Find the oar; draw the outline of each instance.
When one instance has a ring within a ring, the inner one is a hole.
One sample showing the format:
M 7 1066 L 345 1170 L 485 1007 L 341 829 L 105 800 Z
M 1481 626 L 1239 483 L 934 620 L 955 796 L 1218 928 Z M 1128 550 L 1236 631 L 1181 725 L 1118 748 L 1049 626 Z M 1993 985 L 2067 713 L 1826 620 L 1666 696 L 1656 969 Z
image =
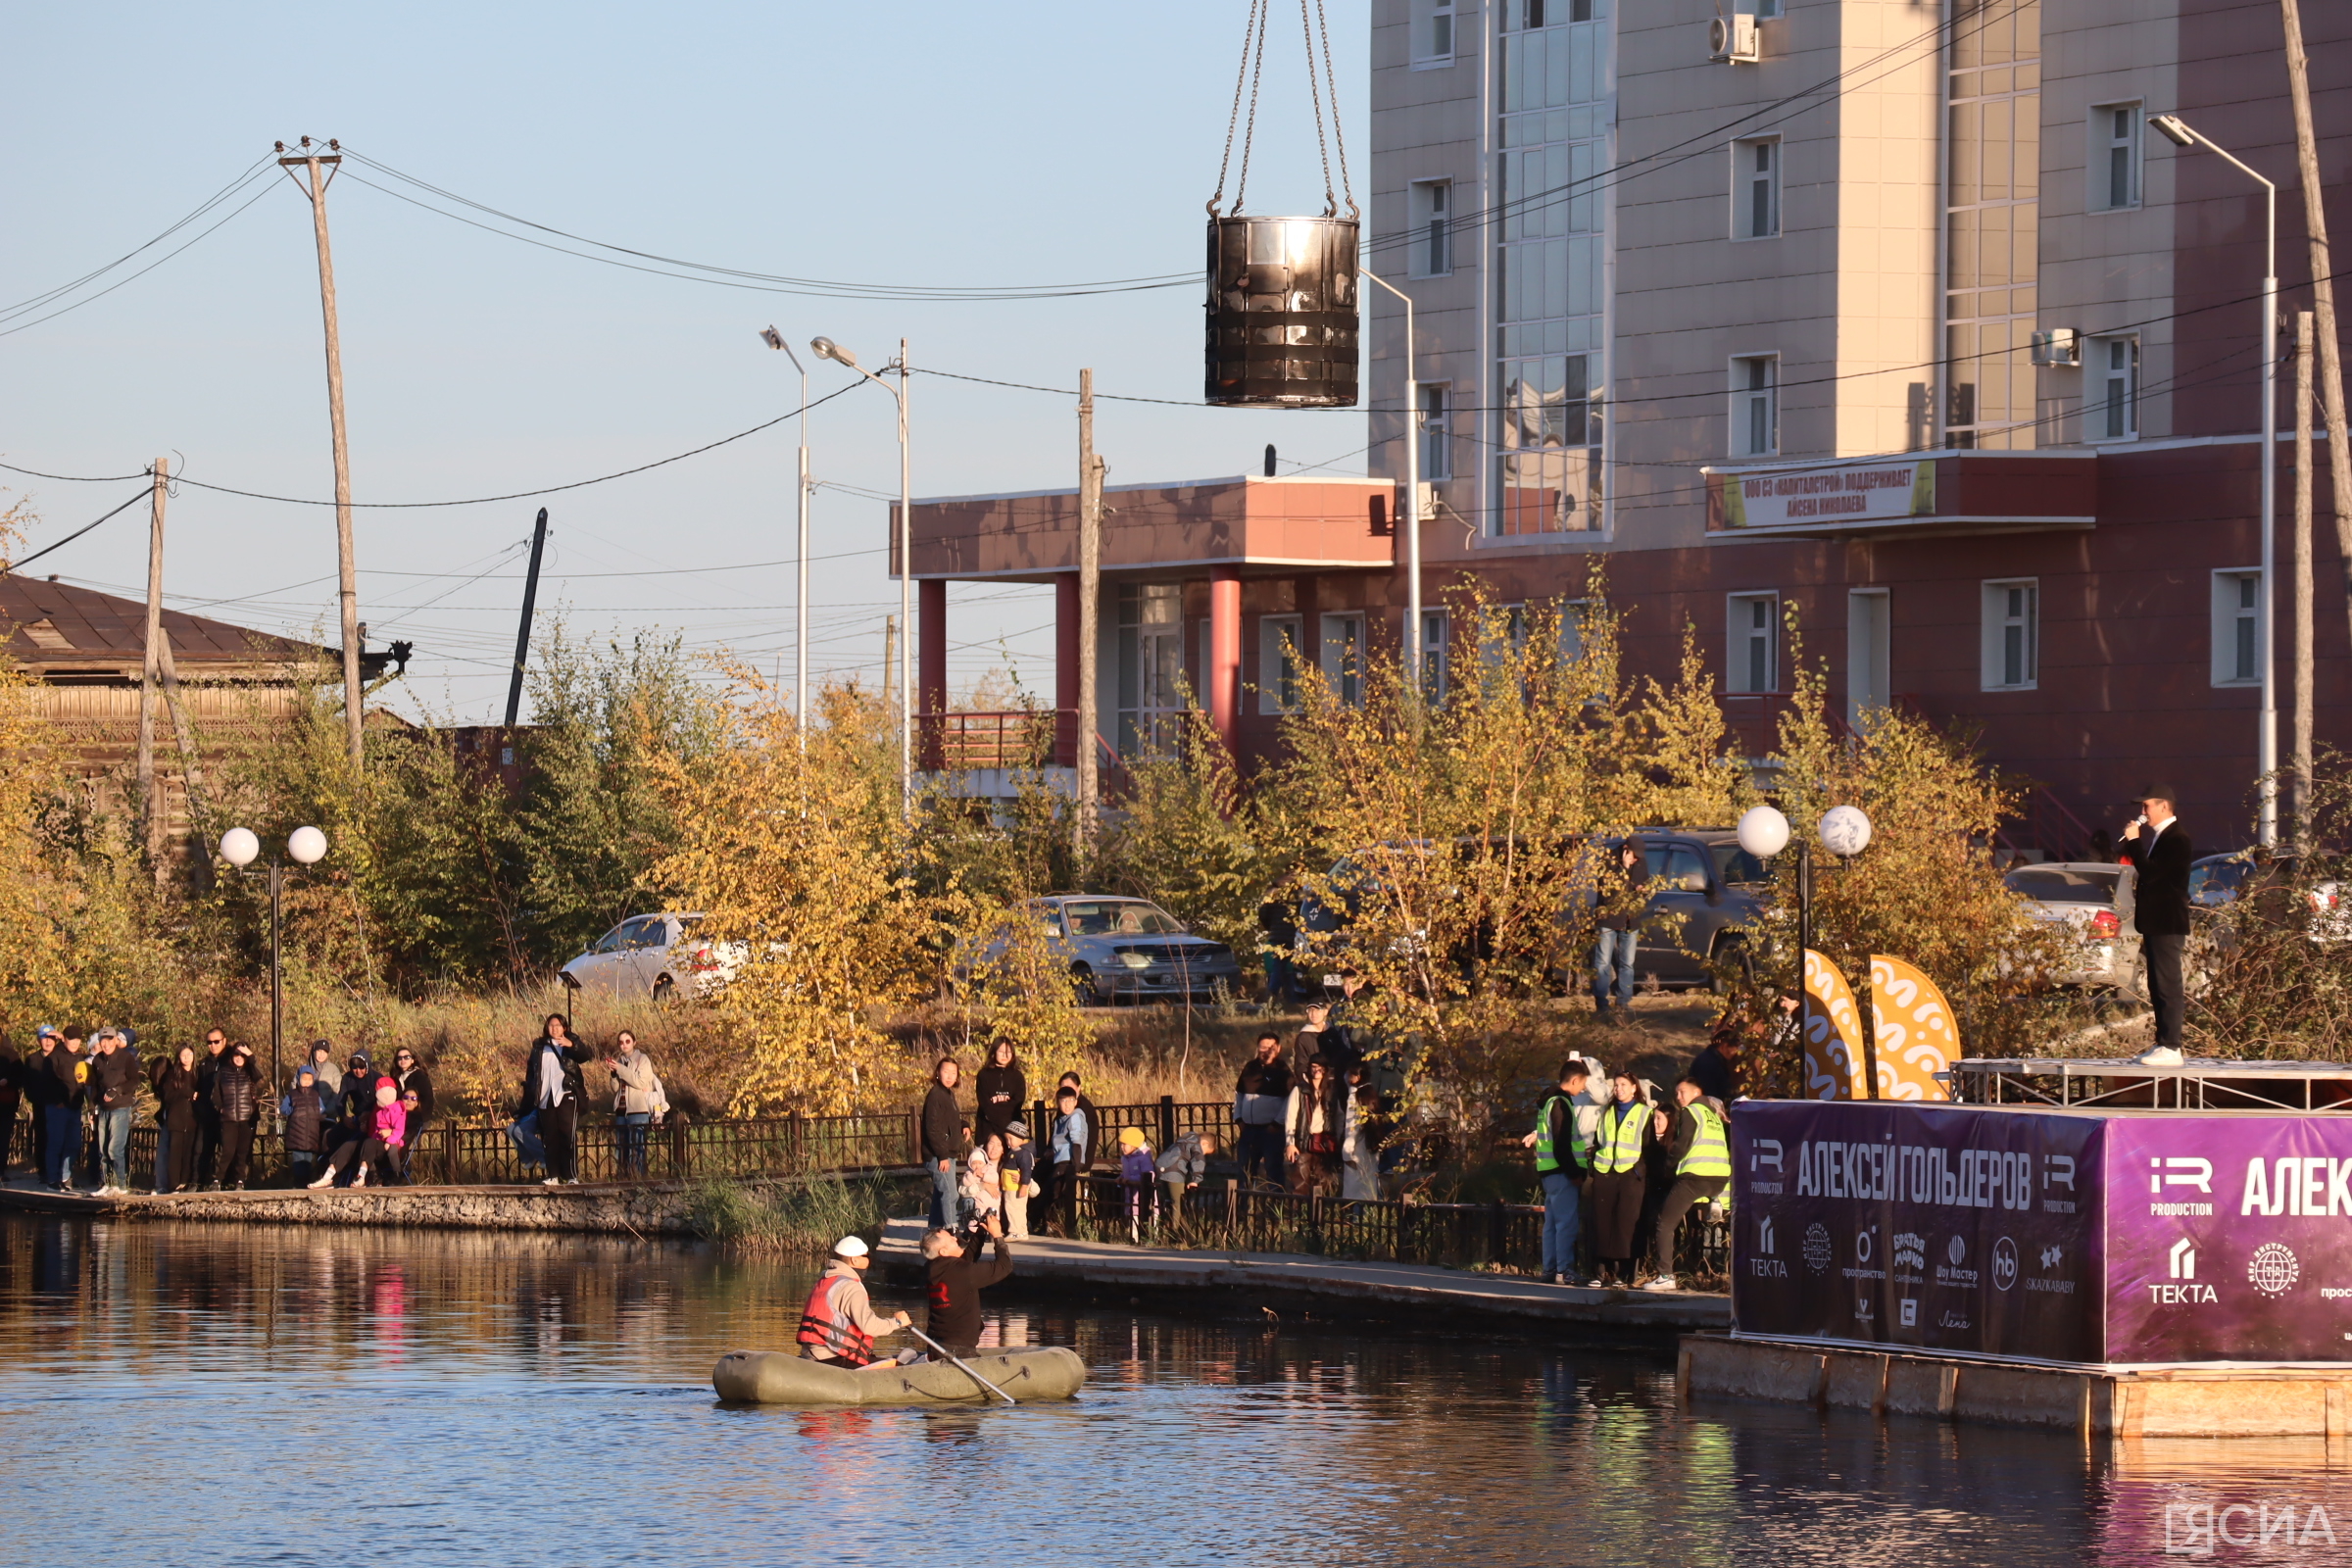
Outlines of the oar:
M 930 1337 L 909 1324 L 906 1331 L 920 1340 L 984 1388 L 1011 1404 L 1018 1403 L 1000 1388 L 979 1375 L 976 1371 Z

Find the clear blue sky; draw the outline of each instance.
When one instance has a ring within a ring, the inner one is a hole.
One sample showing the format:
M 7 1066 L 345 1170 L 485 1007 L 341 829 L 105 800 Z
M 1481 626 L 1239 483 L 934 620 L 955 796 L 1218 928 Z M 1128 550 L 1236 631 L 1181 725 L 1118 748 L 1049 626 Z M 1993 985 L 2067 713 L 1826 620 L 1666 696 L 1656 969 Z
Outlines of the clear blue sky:
M 900 6 L 403 5 L 336 8 L 12 5 L 0 307 L 48 291 L 151 238 L 283 139 L 329 136 L 420 179 L 541 222 L 640 249 L 768 273 L 895 284 L 1013 285 L 1184 272 L 1198 269 L 1246 12 L 1244 4 L 977 6 L 922 0 Z M 798 400 L 790 367 L 755 337 L 770 321 L 798 344 L 823 332 L 878 367 L 908 336 L 914 365 L 1067 388 L 1090 363 L 1102 391 L 1197 400 L 1201 372 L 1199 288 L 1016 304 L 883 303 L 747 292 L 634 273 L 490 237 L 345 179 L 330 193 L 356 500 L 384 502 L 491 494 L 564 482 L 669 455 L 788 412 Z M 126 474 L 169 453 L 191 478 L 290 496 L 333 493 L 309 206 L 288 183 L 158 270 L 57 318 L 0 336 L 0 462 L 68 474 Z M 586 632 L 655 624 L 790 670 L 793 438 L 789 424 L 705 458 L 553 498 L 550 576 L 540 599 Z M 362 609 L 374 642 L 411 637 L 420 649 L 402 707 L 479 722 L 501 704 L 534 500 L 454 510 L 359 513 Z M 271 630 L 333 624 L 333 512 L 183 490 L 171 506 L 169 602 Z M 1054 486 L 1074 481 L 1076 428 L 1066 400 L 916 377 L 917 495 Z M 1362 472 L 1360 414 L 1258 414 L 1105 403 L 1098 424 L 1114 482 L 1252 472 L 1268 440 L 1289 460 Z M 883 564 L 884 504 L 833 489 L 816 502 L 813 666 L 873 676 L 896 593 Z M 1269 49 L 1250 209 L 1320 211 L 1321 191 L 1294 14 Z M 1031 688 L 1050 690 L 1049 593 L 959 586 L 949 618 L 958 686 L 1010 654 Z M 809 433 L 817 477 L 881 492 L 897 485 L 888 397 L 870 386 L 819 410 Z M 143 507 L 26 569 L 137 596 L 144 585 Z M 136 487 L 0 477 L 38 509 L 27 551 L 94 518 Z M 1365 27 L 1360 6 L 1331 12 L 1352 167 L 1363 198 Z M 683 576 L 589 575 L 740 564 L 741 569 Z M 811 365 L 819 394 L 847 372 Z

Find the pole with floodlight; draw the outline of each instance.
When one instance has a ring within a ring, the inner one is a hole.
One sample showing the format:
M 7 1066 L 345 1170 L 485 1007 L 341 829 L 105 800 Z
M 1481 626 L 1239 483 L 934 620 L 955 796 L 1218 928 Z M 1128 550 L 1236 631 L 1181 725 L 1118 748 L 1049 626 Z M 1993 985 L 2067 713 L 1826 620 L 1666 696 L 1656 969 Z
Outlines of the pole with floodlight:
M 809 451 L 807 440 L 807 419 L 809 399 L 808 373 L 787 342 L 771 324 L 760 334 L 770 349 L 785 352 L 800 376 L 797 524 L 798 528 L 798 570 L 796 612 L 796 724 L 803 752 L 807 750 L 808 674 L 808 566 L 810 489 Z
M 2262 332 L 2260 496 L 2260 575 L 2262 603 L 2256 625 L 2261 689 L 2258 714 L 2259 838 L 2264 846 L 2276 845 L 2278 833 L 2277 791 L 2277 710 L 2274 676 L 2273 604 L 2276 598 L 2275 581 L 2278 368 L 2277 185 L 2173 114 L 2151 116 L 2149 123 L 2178 147 L 2211 151 L 2263 186 L 2267 211 L 2266 270 L 2261 289 Z
M 896 364 L 900 384 L 894 387 L 880 375 L 859 366 L 852 352 L 822 336 L 811 339 L 811 349 L 819 358 L 834 361 L 892 393 L 897 406 L 901 476 L 897 554 L 902 594 L 901 628 L 898 648 L 900 711 L 902 808 L 905 815 L 911 817 L 913 801 L 913 716 L 909 645 L 913 630 L 911 592 L 911 516 L 910 472 L 906 396 L 906 340 L 902 339 L 900 356 Z
M 329 848 L 324 834 L 315 826 L 297 827 L 284 842 L 282 858 L 278 850 L 271 850 L 269 862 L 271 1069 L 271 1096 L 273 1103 L 282 1087 L 282 1039 L 281 899 L 285 872 L 283 860 L 290 859 L 299 865 L 312 865 L 323 858 Z M 263 847 L 260 838 L 248 828 L 234 827 L 223 834 L 219 847 L 220 857 L 241 872 L 257 858 Z

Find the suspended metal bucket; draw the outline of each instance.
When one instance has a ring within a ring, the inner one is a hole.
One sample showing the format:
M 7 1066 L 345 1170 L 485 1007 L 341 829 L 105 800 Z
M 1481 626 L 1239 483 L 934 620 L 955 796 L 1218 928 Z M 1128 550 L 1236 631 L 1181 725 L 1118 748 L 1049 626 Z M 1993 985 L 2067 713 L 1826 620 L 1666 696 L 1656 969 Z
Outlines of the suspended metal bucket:
M 1213 406 L 1325 408 L 1357 404 L 1359 307 L 1357 281 L 1359 223 L 1354 218 L 1236 216 L 1211 218 L 1208 227 L 1205 398 Z

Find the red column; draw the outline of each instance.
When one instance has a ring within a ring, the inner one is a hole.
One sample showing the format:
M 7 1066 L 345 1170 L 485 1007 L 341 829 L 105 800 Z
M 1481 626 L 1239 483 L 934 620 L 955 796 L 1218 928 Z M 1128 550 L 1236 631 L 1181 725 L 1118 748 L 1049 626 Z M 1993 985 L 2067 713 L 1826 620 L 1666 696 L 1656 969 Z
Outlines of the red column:
M 1209 647 L 1206 660 L 1209 713 L 1217 733 L 1229 752 L 1236 751 L 1240 691 L 1241 650 L 1241 581 L 1238 566 L 1215 566 L 1211 573 Z
M 943 765 L 942 726 L 947 705 L 947 640 L 946 629 L 947 582 L 943 579 L 917 579 L 916 706 L 918 736 L 917 767 L 936 770 Z
M 1077 711 L 1080 688 L 1080 575 L 1074 571 L 1055 575 L 1055 714 L 1054 764 L 1071 767 L 1076 766 L 1078 742 Z

